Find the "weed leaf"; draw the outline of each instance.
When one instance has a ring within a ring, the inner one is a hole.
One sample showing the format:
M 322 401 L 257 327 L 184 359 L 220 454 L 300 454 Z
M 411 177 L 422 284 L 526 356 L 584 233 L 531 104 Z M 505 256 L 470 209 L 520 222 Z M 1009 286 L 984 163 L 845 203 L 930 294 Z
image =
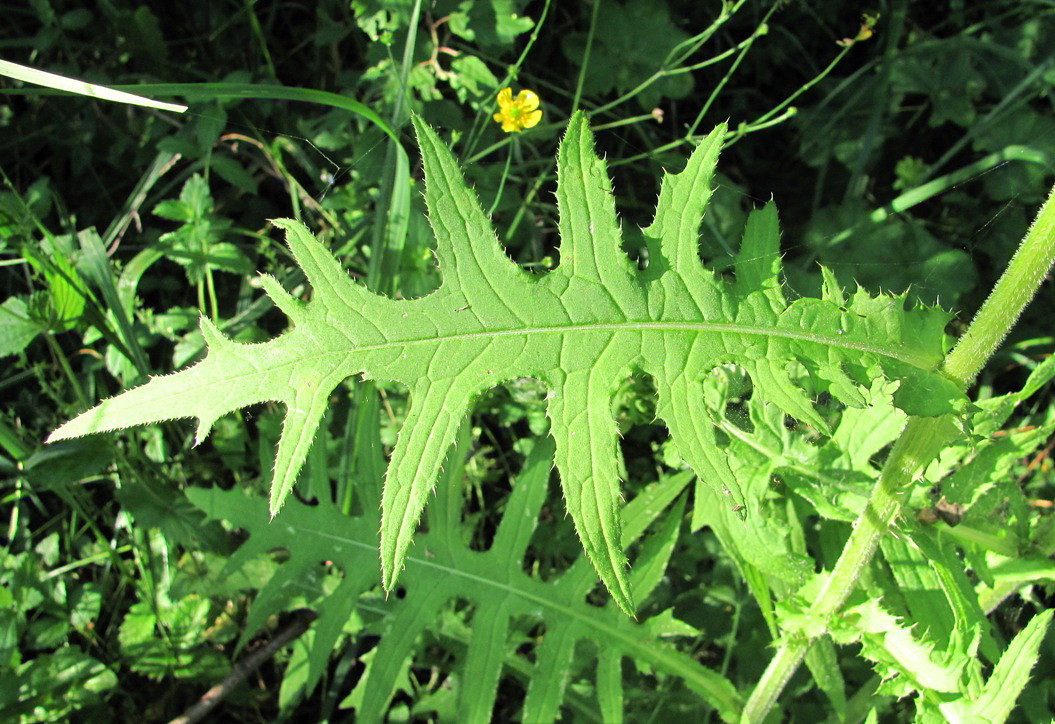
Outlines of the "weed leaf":
M 569 685 L 569 672 L 590 676 L 572 659 L 577 646 L 597 651 L 596 687 L 600 705 L 611 711 L 622 711 L 622 658 L 629 657 L 659 675 L 675 677 L 716 710 L 723 720 L 734 720 L 743 702 L 730 681 L 677 649 L 665 638 L 681 635 L 700 636 L 699 632 L 665 611 L 637 622 L 626 617 L 611 603 L 601 608 L 587 601 L 597 579 L 584 556 L 548 582 L 526 572 L 526 556 L 548 490 L 554 446 L 551 440 L 537 440 L 512 488 L 490 547 L 482 552 L 466 544 L 460 514 L 464 484 L 462 473 L 468 438 L 449 457 L 428 513 L 429 530 L 419 537 L 400 580 L 399 594 L 382 599 L 369 593 L 379 583 L 375 566 L 377 509 L 368 509 L 360 516 L 345 516 L 324 498 L 311 508 L 293 498 L 280 518 L 269 525 L 265 504 L 236 490 L 191 488 L 187 496 L 210 516 L 246 530 L 248 537 L 219 575 L 224 580 L 263 555 L 282 549 L 284 562 L 255 598 L 246 622 L 243 642 L 273 615 L 304 605 L 306 591 L 319 591 L 320 561 L 335 565 L 344 573 L 341 583 L 316 604 L 319 614 L 307 662 L 304 693 L 309 693 L 326 669 L 328 659 L 349 619 L 360 621 L 365 633 L 381 635 L 376 647 L 362 656 L 367 668 L 344 705 L 355 707 L 357 721 L 381 721 L 410 664 L 422 654 L 423 635 L 451 650 L 459 661 L 452 682 L 458 693 L 458 721 L 486 721 L 491 718 L 501 676 L 518 679 L 526 690 L 522 721 L 554 721 L 564 705 L 573 707 L 580 696 Z M 637 599 L 645 602 L 666 573 L 683 516 L 684 491 L 693 476 L 685 470 L 647 487 L 620 510 L 624 545 L 641 542 L 629 582 Z M 544 632 L 532 663 L 516 649 L 539 624 Z
M 589 560 L 620 607 L 629 614 L 635 607 L 620 539 L 617 429 L 610 404 L 618 383 L 634 370 L 652 375 L 658 392 L 658 411 L 681 455 L 722 504 L 745 515 L 748 508 L 713 430 L 713 412 L 704 403 L 703 376 L 720 364 L 737 364 L 749 374 L 755 395 L 823 433 L 829 428 L 811 400 L 821 390 L 848 405 L 863 405 L 862 391 L 880 376 L 899 381 L 894 402 L 911 415 L 950 413 L 963 393 L 935 370 L 943 356 L 944 312 L 908 306 L 905 296 L 871 296 L 861 289 L 846 296 L 828 273 L 821 297 L 787 300 L 781 283 L 777 215 L 772 203 L 751 215 L 730 281 L 704 268 L 698 256 L 698 230 L 725 130 L 721 126 L 703 140 L 681 173 L 664 177 L 654 221 L 644 232 L 650 266 L 640 272 L 624 253 L 606 164 L 597 155 L 584 113 L 574 114 L 558 152 L 559 267 L 535 277 L 510 260 L 447 147 L 419 118 L 415 122 L 425 170 L 427 202 L 442 282 L 436 292 L 415 300 L 384 299 L 354 282 L 303 225 L 290 220 L 275 220 L 314 289 L 311 302 L 294 299 L 268 274 L 261 277 L 265 291 L 294 324 L 289 332 L 267 343 L 248 345 L 231 342 L 206 318 L 200 323 L 209 351 L 203 362 L 107 400 L 54 431 L 52 440 L 174 418 L 198 417 L 197 440 L 203 439 L 218 416 L 260 401 L 279 401 L 288 408 L 276 458 L 270 506 L 275 515 L 291 491 L 334 387 L 350 376 L 398 381 L 411 391 L 407 415 L 391 457 L 382 498 L 381 564 L 384 586 L 391 591 L 404 564 L 415 527 L 456 431 L 478 393 L 506 381 L 531 376 L 546 383 L 556 464 L 568 510 Z M 790 367 L 808 371 L 811 393 L 797 383 Z

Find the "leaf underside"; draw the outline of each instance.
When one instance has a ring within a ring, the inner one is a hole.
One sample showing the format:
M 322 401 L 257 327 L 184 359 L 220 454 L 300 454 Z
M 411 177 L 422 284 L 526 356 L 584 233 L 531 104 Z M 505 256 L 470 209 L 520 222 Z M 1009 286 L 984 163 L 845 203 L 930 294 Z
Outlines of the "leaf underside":
M 292 322 L 292 330 L 269 342 L 247 345 L 227 340 L 207 318 L 200 321 L 209 352 L 203 362 L 108 399 L 54 431 L 51 440 L 184 417 L 197 417 L 199 442 L 221 415 L 264 400 L 284 403 L 287 415 L 277 450 L 270 505 L 275 515 L 292 488 L 334 387 L 351 376 L 400 382 L 411 391 L 407 415 L 390 460 L 382 498 L 381 564 L 384 586 L 391 590 L 401 570 L 418 520 L 457 429 L 479 392 L 510 380 L 531 376 L 546 384 L 555 458 L 568 510 L 589 560 L 620 607 L 629 614 L 634 608 L 620 538 L 617 430 L 611 408 L 613 392 L 626 376 L 639 371 L 652 376 L 658 395 L 657 411 L 683 459 L 726 506 L 746 513 L 747 506 L 714 433 L 713 413 L 704 403 L 702 380 L 716 365 L 737 364 L 750 375 L 755 395 L 826 434 L 829 427 L 788 368 L 806 369 L 812 386 L 851 406 L 864 405 L 863 389 L 879 376 L 900 382 L 894 401 L 909 414 L 937 415 L 951 412 L 962 391 L 937 372 L 947 314 L 932 308 L 908 308 L 903 296 L 845 294 L 825 269 L 822 297 L 787 300 L 782 287 L 777 212 L 771 203 L 750 216 L 731 279 L 719 277 L 700 264 L 697 235 L 725 128 L 720 126 L 702 141 L 681 173 L 664 177 L 653 223 L 643 231 L 650 265 L 642 271 L 624 254 L 606 163 L 597 156 L 585 115 L 574 114 L 558 152 L 559 267 L 540 277 L 523 270 L 506 255 L 487 217 L 447 147 L 420 119 L 414 119 L 425 170 L 426 198 L 443 283 L 437 291 L 416 300 L 389 300 L 357 284 L 304 226 L 292 220 L 275 220 L 314 289 L 309 303 L 293 298 L 269 274 L 261 277 L 263 289 Z M 694 528 L 703 523 L 703 511 L 694 511 Z

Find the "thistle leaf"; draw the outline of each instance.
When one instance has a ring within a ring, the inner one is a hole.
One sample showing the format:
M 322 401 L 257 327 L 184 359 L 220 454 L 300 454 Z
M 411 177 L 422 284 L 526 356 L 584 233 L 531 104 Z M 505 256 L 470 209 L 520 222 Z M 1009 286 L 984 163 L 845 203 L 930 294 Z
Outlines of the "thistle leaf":
M 700 144 L 681 173 L 664 177 L 654 222 L 643 231 L 651 265 L 640 272 L 621 250 L 621 236 L 605 162 L 597 156 L 584 113 L 574 114 L 557 155 L 561 265 L 544 276 L 532 276 L 508 258 L 449 150 L 420 119 L 414 119 L 425 170 L 427 207 L 435 233 L 442 284 L 435 292 L 416 300 L 386 299 L 355 283 L 304 226 L 292 220 L 275 220 L 313 288 L 311 302 L 292 299 L 271 276 L 262 277 L 264 290 L 293 323 L 291 331 L 269 342 L 247 346 L 227 340 L 207 319 L 201 322 L 209 353 L 202 363 L 108 399 L 53 432 L 52 440 L 182 417 L 197 417 L 199 442 L 220 415 L 262 401 L 280 401 L 288 410 L 276 457 L 270 507 L 275 515 L 291 491 L 333 388 L 350 376 L 398 381 L 410 390 L 409 407 L 389 464 L 382 498 L 381 565 L 384 586 L 391 590 L 405 561 L 416 525 L 459 424 L 480 392 L 514 378 L 533 377 L 547 384 L 556 462 L 567 507 L 588 558 L 620 607 L 629 614 L 634 608 L 620 534 L 617 430 L 610 405 L 619 382 L 635 370 L 652 375 L 659 395 L 657 410 L 681 455 L 723 504 L 745 515 L 748 508 L 714 434 L 711 411 L 706 408 L 701 380 L 718 364 L 737 364 L 749 373 L 756 395 L 825 433 L 827 424 L 788 369 L 792 364 L 807 369 L 814 387 L 849 405 L 863 405 L 862 390 L 878 375 L 899 382 L 894 401 L 909 414 L 939 415 L 952 411 L 963 395 L 956 385 L 935 371 L 943 356 L 943 328 L 949 316 L 935 309 L 907 308 L 905 297 L 844 294 L 827 274 L 823 297 L 787 301 L 781 283 L 777 216 L 772 203 L 751 216 L 734 267 L 735 281 L 719 277 L 699 263 L 697 233 L 725 129 L 719 126 Z
M 377 554 L 378 510 L 367 506 L 360 515 L 344 515 L 325 498 L 310 507 L 292 498 L 280 518 L 269 525 L 264 503 L 235 490 L 190 488 L 187 496 L 211 518 L 225 521 L 248 535 L 217 577 L 225 582 L 262 556 L 281 551 L 282 562 L 252 601 L 240 644 L 252 637 L 271 616 L 303 606 L 306 589 L 318 591 L 318 617 L 307 658 L 306 689 L 309 693 L 327 670 L 332 651 L 356 609 L 367 614 L 364 633 L 380 637 L 374 648 L 363 656 L 365 671 L 344 705 L 354 705 L 357 721 L 382 721 L 409 663 L 422 655 L 422 634 L 428 632 L 458 660 L 455 668 L 467 684 L 458 688 L 456 721 L 489 721 L 494 715 L 500 682 L 503 678 L 527 690 L 520 721 L 555 721 L 563 707 L 585 698 L 570 685 L 568 660 L 577 647 L 598 650 L 597 690 L 610 711 L 620 710 L 622 661 L 628 658 L 664 677 L 675 680 L 714 709 L 722 721 L 736 721 L 743 703 L 733 683 L 678 648 L 676 637 L 689 636 L 694 642 L 703 634 L 667 611 L 633 622 L 612 605 L 600 607 L 588 599 L 596 584 L 592 569 L 582 557 L 547 582 L 527 572 L 525 563 L 547 493 L 552 466 L 553 441 L 536 440 L 512 486 L 490 548 L 474 551 L 466 542 L 459 509 L 463 498 L 464 462 L 471 437 L 462 434 L 451 452 L 429 508 L 429 531 L 419 536 L 400 581 L 401 596 L 376 597 L 377 570 L 369 564 Z M 640 544 L 630 580 L 638 600 L 647 601 L 666 570 L 678 538 L 690 470 L 662 477 L 621 508 L 624 546 Z M 528 631 L 541 623 L 544 631 L 533 662 L 517 651 Z M 321 563 L 341 583 L 330 593 L 318 580 Z M 587 698 L 582 704 L 589 709 L 596 705 Z

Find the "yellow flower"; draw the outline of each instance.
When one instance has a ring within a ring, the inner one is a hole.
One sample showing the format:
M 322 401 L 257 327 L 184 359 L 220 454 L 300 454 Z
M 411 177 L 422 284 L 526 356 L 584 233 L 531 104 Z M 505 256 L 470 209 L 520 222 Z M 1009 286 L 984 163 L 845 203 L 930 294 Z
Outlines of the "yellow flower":
M 541 120 L 542 112 L 539 108 L 539 98 L 535 92 L 528 90 L 521 90 L 514 99 L 510 88 L 505 88 L 498 93 L 497 100 L 500 112 L 493 114 L 493 119 L 501 125 L 503 132 L 516 132 L 534 127 Z

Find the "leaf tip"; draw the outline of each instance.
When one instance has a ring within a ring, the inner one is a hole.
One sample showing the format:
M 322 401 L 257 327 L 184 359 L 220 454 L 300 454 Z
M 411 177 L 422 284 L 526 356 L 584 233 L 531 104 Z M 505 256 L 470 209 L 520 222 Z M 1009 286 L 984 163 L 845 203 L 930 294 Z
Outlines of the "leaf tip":
M 214 420 L 202 417 L 199 417 L 194 439 L 193 446 L 197 446 L 203 442 L 208 436 L 211 430 Z
M 381 563 L 381 569 L 382 587 L 385 593 L 386 599 L 394 589 L 399 576 L 399 566 L 394 558 L 387 559 L 382 554 Z
M 269 513 L 269 520 L 273 521 L 280 511 L 284 503 L 285 495 L 276 497 L 277 496 L 272 495 L 269 501 L 268 509 Z
M 224 346 L 229 342 L 213 321 L 203 314 L 199 319 L 199 325 L 204 339 L 209 349 L 218 348 Z
M 68 422 L 53 430 L 44 440 L 45 445 L 46 444 L 72 438 L 77 436 L 68 432 L 67 429 L 70 423 Z
M 620 595 L 612 594 L 618 608 L 629 618 L 636 622 L 638 621 L 636 614 L 636 607 L 632 597 L 628 592 L 620 592 Z
M 593 550 L 584 542 L 584 550 L 591 561 L 603 584 L 609 592 L 619 609 L 627 616 L 636 620 L 636 606 L 634 602 L 632 590 L 626 575 L 629 567 L 622 548 L 609 546 L 607 551 L 599 551 Z

